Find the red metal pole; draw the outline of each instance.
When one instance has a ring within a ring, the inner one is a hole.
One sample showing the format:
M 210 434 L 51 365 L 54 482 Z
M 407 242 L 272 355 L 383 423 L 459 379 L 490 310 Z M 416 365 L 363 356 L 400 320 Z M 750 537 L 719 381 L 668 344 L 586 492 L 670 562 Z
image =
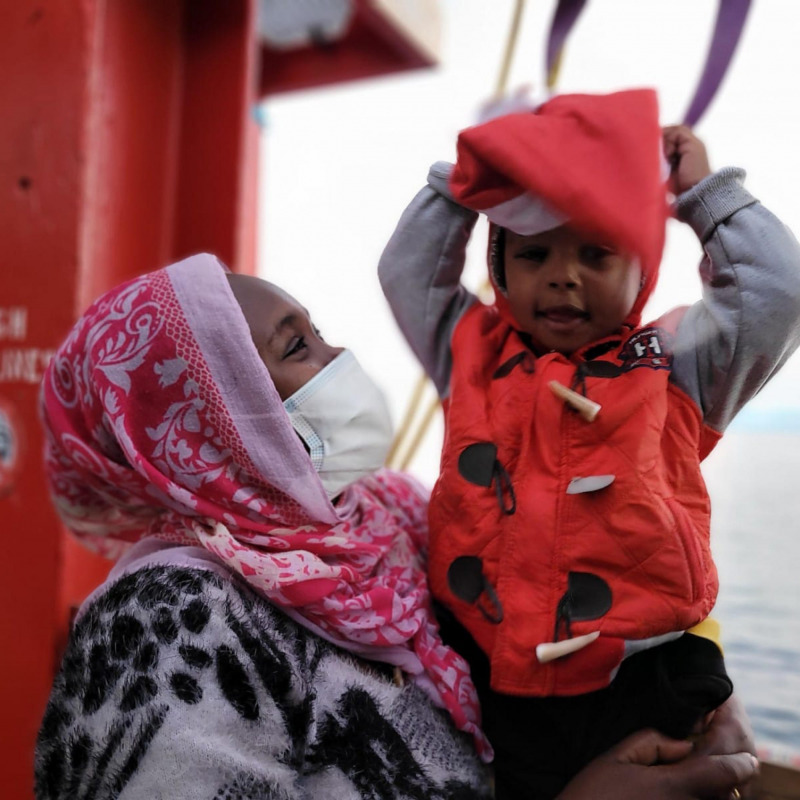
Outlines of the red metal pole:
M 5 546 L 0 565 L 0 619 L 4 645 L 0 668 L 0 770 L 3 798 L 31 798 L 33 749 L 68 611 L 104 576 L 109 564 L 65 542 L 47 498 L 41 464 L 42 441 L 36 413 L 38 384 L 43 367 L 81 310 L 99 293 L 130 277 L 199 250 L 212 250 L 235 269 L 253 272 L 254 205 L 250 202 L 257 168 L 251 107 L 256 98 L 254 0 L 92 0 L 46 4 L 24 0 L 0 0 L 4 25 L 0 27 L 0 95 L 4 135 L 0 140 L 0 234 L 4 247 L 0 277 L 0 508 Z
M 47 357 L 74 319 L 81 260 L 80 228 L 83 215 L 84 119 L 87 102 L 90 46 L 96 20 L 93 6 L 81 3 L 44 4 L 6 0 L 2 4 L 4 24 L 0 28 L 0 106 L 3 110 L 3 135 L 0 139 L 0 239 L 4 244 L 0 277 L 0 306 L 5 324 L 0 332 L 0 399 L 13 409 L 16 419 L 10 434 L 24 448 L 15 473 L 7 479 L 0 502 L 0 517 L 3 527 L 3 556 L 0 562 L 0 614 L 3 648 L 0 670 L 0 707 L 4 708 L 0 737 L 0 768 L 4 796 L 15 799 L 31 797 L 33 744 L 52 678 L 54 661 L 53 642 L 57 609 L 60 530 L 43 488 L 40 435 L 36 412 L 38 381 Z
M 31 0 L 0 0 L 0 106 L 3 110 L 0 143 L 0 379 L 0 510 L 4 547 L 0 565 L 0 629 L 4 649 L 0 664 L 0 796 L 14 800 L 31 799 L 34 742 L 71 611 L 106 574 L 110 564 L 89 554 L 64 536 L 48 500 L 41 464 L 42 439 L 37 416 L 38 383 L 48 359 L 88 302 L 117 283 L 197 251 L 212 251 L 236 271 L 254 272 L 258 139 L 251 111 L 257 95 L 361 77 L 433 63 L 368 2 L 360 0 L 347 39 L 333 46 L 267 57 L 261 70 L 256 33 L 256 0 Z

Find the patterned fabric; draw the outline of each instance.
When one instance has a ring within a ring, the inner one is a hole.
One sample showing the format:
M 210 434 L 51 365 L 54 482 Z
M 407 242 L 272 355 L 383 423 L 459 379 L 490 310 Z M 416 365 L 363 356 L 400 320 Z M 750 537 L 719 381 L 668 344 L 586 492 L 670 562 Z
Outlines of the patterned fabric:
M 424 564 L 427 529 L 424 493 L 407 477 L 383 471 L 348 488 L 335 507 L 328 499 L 250 337 L 248 326 L 216 258 L 200 255 L 129 282 L 98 299 L 80 319 L 52 361 L 43 381 L 42 414 L 47 436 L 46 464 L 54 503 L 70 530 L 91 548 L 114 558 L 140 539 L 152 535 L 179 545 L 201 543 L 272 603 L 295 610 L 298 620 L 330 640 L 368 657 L 399 665 L 449 711 L 459 728 L 473 734 L 484 757 L 492 756 L 478 727 L 478 704 L 465 661 L 440 642 L 431 611 Z
M 170 566 L 138 569 L 111 583 L 87 605 L 73 632 L 47 708 L 37 744 L 35 766 L 36 800 L 150 800 L 167 797 L 171 800 L 295 800 L 321 798 L 352 800 L 488 800 L 485 770 L 475 756 L 469 736 L 457 733 L 447 715 L 434 707 L 415 685 L 394 686 L 389 668 L 369 664 L 333 646 L 299 626 L 239 582 L 207 570 Z

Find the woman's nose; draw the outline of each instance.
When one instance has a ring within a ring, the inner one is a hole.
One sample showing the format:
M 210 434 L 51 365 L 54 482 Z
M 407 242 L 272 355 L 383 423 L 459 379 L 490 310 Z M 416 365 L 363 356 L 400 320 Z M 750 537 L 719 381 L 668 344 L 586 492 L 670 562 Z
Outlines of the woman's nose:
M 325 367 L 334 360 L 337 356 L 343 352 L 345 348 L 337 347 L 332 346 L 323 341 L 320 340 L 322 361 L 322 366 Z

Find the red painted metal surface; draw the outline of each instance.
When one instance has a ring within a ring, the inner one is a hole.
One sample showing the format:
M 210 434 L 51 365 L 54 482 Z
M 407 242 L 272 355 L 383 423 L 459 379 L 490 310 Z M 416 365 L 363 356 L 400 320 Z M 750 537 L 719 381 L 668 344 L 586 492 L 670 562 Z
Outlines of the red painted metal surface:
M 70 610 L 104 577 L 109 565 L 64 538 L 47 498 L 41 464 L 42 440 L 36 413 L 37 385 L 43 366 L 82 309 L 99 293 L 126 279 L 193 252 L 212 249 L 237 270 L 254 271 L 253 208 L 245 208 L 257 169 L 251 106 L 256 99 L 254 5 L 250 0 L 92 0 L 48 4 L 19 0 L 0 0 L 4 24 L 0 29 L 0 93 L 4 135 L 0 141 L 0 233 L 5 246 L 0 273 L 0 402 L 13 409 L 23 450 L 20 468 L 0 498 L 5 550 L 0 565 L 0 611 L 4 654 L 0 664 L 0 753 L 1 797 L 13 800 L 32 797 L 32 750 Z
M 237 236 L 241 219 L 244 175 L 256 169 L 246 158 L 247 130 L 254 125 L 248 112 L 255 99 L 254 85 L 253 4 L 244 0 L 220 3 L 215 0 L 152 0 L 109 0 L 102 4 L 103 23 L 96 47 L 88 120 L 92 150 L 88 168 L 84 238 L 89 263 L 82 286 L 81 308 L 101 292 L 125 279 L 198 251 L 212 251 L 235 270 L 253 270 L 253 263 L 244 264 Z
M 49 3 L 40 0 L 0 0 L 0 107 L 3 111 L 0 145 L 0 355 L 0 513 L 4 545 L 0 568 L 0 709 L 0 798 L 31 799 L 34 742 L 71 612 L 108 571 L 109 563 L 87 553 L 64 535 L 47 498 L 41 462 L 42 439 L 37 416 L 38 383 L 45 364 L 83 308 L 100 293 L 126 279 L 197 251 L 212 251 L 237 271 L 254 272 L 258 133 L 250 111 L 259 93 L 318 85 L 428 63 L 381 17 L 358 15 L 349 47 L 325 53 L 322 62 L 293 57 L 283 65 L 258 50 L 255 32 L 255 0 L 77 0 Z
M 54 668 L 53 633 L 56 627 L 60 531 L 44 491 L 40 457 L 41 439 L 36 417 L 37 380 L 48 351 L 55 347 L 74 317 L 74 301 L 78 273 L 82 186 L 80 180 L 87 73 L 85 57 L 93 27 L 92 17 L 80 3 L 4 2 L 0 35 L 0 107 L 4 108 L 0 146 L 0 239 L 4 244 L 0 269 L 0 304 L 7 322 L 24 314 L 24 325 L 4 326 L 0 342 L 0 398 L 14 408 L 23 447 L 21 469 L 10 490 L 0 498 L 0 522 L 3 527 L 3 555 L 0 561 L 0 626 L 3 654 L 0 663 L 0 703 L 4 715 L 0 727 L 0 769 L 3 796 L 14 800 L 31 796 L 32 748 Z
M 191 0 L 187 3 L 183 71 L 184 76 L 181 115 L 181 137 L 177 155 L 179 175 L 176 206 L 174 254 L 183 255 L 201 250 L 215 253 L 233 269 L 253 271 L 254 265 L 242 263 L 241 226 L 244 214 L 254 214 L 254 208 L 245 210 L 246 178 L 256 172 L 254 163 L 248 163 L 248 128 L 256 126 L 250 111 L 256 100 L 255 70 L 257 50 L 255 42 L 255 9 L 254 4 L 213 0 Z
M 260 70 L 260 93 L 265 95 L 326 85 L 348 80 L 367 78 L 415 68 L 432 66 L 434 62 L 429 55 L 422 52 L 368 0 L 356 0 L 354 14 L 345 36 L 335 42 L 286 51 L 263 49 Z

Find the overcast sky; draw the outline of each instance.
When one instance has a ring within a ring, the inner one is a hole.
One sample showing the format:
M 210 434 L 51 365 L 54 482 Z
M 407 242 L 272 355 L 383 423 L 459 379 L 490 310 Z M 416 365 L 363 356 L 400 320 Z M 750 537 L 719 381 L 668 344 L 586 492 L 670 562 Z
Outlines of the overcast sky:
M 375 277 L 378 257 L 402 210 L 424 181 L 430 162 L 453 158 L 457 131 L 475 122 L 479 106 L 493 93 L 514 5 L 513 0 L 441 0 L 442 24 L 441 63 L 439 68 L 278 97 L 267 102 L 262 146 L 259 239 L 259 272 L 304 302 L 329 342 L 350 347 L 386 391 L 396 423 L 401 418 L 419 369 L 395 327 Z M 795 0 L 755 0 L 742 40 L 719 94 L 696 129 L 707 145 L 713 168 L 735 164 L 748 170 L 747 187 L 796 232 L 800 232 L 799 149 L 800 4 Z M 659 89 L 663 124 L 679 121 L 692 96 L 703 65 L 718 0 L 597 0 L 587 5 L 567 44 L 559 91 L 608 91 L 635 86 L 652 86 Z M 672 306 L 694 302 L 700 294 L 696 268 L 701 250 L 691 230 L 671 222 L 659 286 L 645 315 L 653 318 Z M 535 94 L 542 92 L 545 37 L 555 2 L 528 2 L 509 87 L 531 86 Z M 783 371 L 751 404 L 750 417 L 791 426 L 800 418 L 800 357 L 795 356 Z M 438 423 L 412 467 L 428 484 L 436 475 L 440 430 Z M 485 228 L 476 230 L 464 282 L 475 288 L 485 277 Z

